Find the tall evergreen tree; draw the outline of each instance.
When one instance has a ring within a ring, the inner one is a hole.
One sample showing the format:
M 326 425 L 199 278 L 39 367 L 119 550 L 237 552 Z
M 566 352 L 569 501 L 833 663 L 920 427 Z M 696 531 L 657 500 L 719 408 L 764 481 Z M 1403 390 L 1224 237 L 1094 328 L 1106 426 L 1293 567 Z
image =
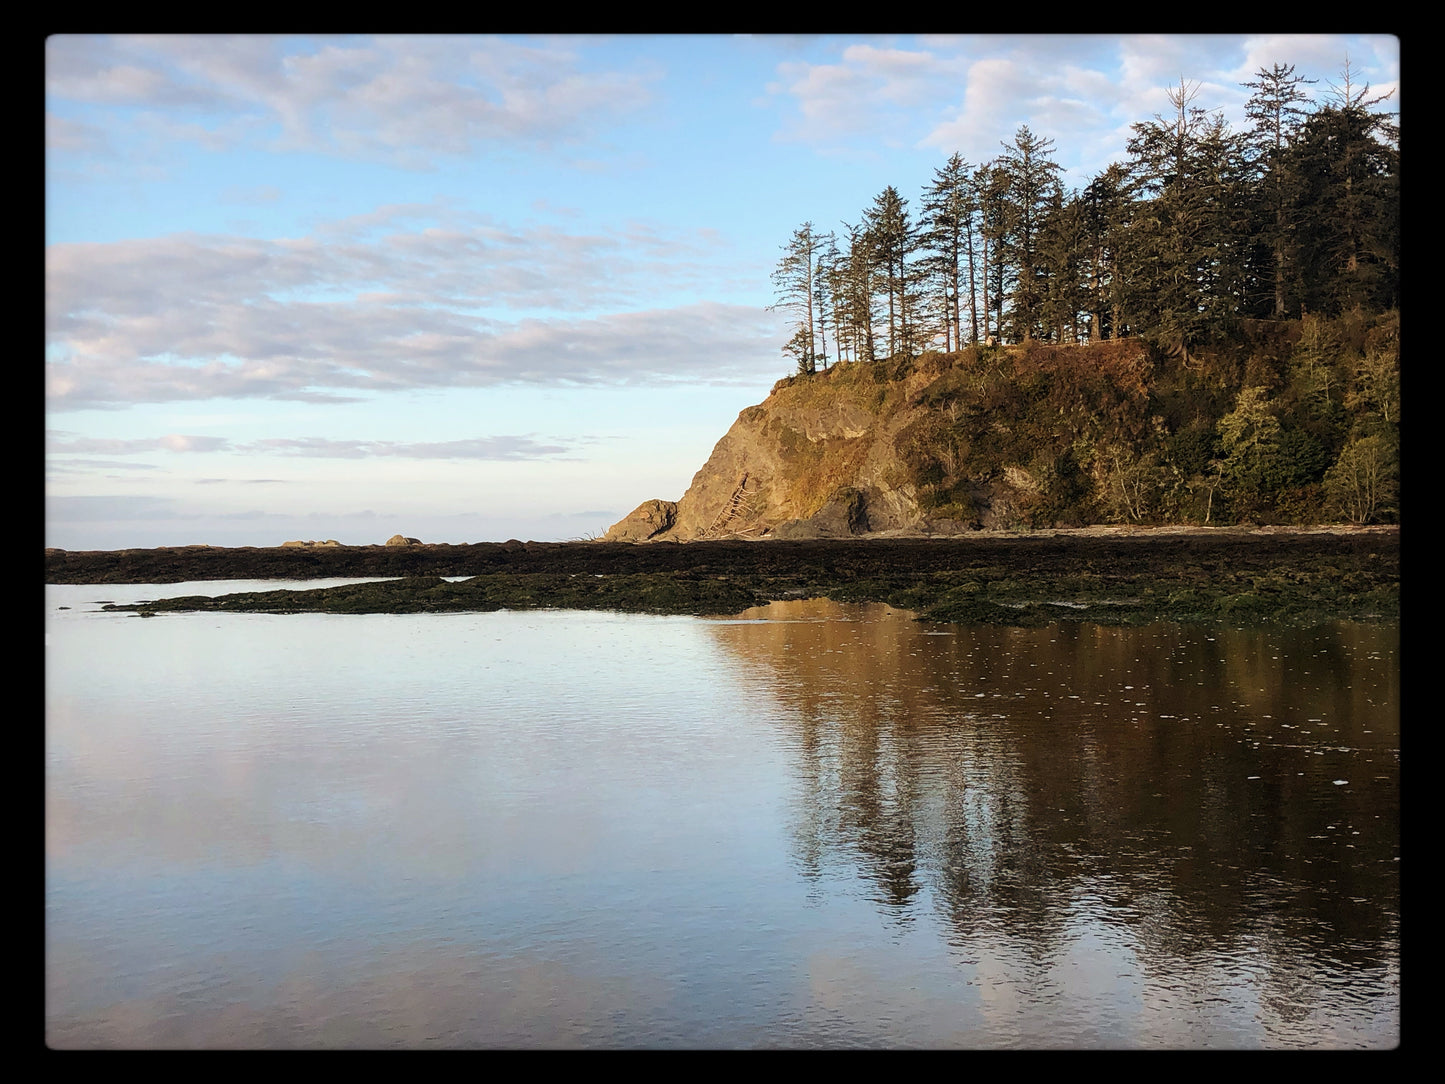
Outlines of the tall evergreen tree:
M 961 280 L 966 268 L 970 219 L 969 166 L 956 152 L 944 167 L 935 170 L 933 183 L 925 192 L 922 208 L 924 216 L 922 242 L 928 253 L 924 261 L 927 274 L 936 284 L 938 306 L 941 312 L 946 351 L 961 349 L 962 343 Z
M 1311 310 L 1338 313 L 1357 305 L 1378 310 L 1398 305 L 1400 232 L 1398 131 L 1391 114 L 1373 111 L 1389 94 L 1370 98 L 1368 85 L 1355 86 L 1347 63 L 1340 87 L 1332 84 L 1333 96 L 1306 120 L 1284 159 L 1287 211 L 1300 221 L 1293 250 L 1300 304 Z
M 835 291 L 840 299 L 840 334 L 846 334 L 854 360 L 871 361 L 876 357 L 874 330 L 874 301 L 872 240 L 864 222 L 854 225 L 843 223 L 848 235 L 847 253 L 840 258 L 834 271 Z
M 912 311 L 916 297 L 912 260 L 917 242 L 907 209 L 907 203 L 893 186 L 888 186 L 876 199 L 864 216 L 875 266 L 880 273 L 879 284 L 886 294 L 888 310 L 888 357 L 902 352 L 911 352 L 917 337 L 916 312 Z
M 840 256 L 834 231 L 816 235 L 817 244 L 815 273 L 813 279 L 814 306 L 816 313 L 816 327 L 819 348 L 817 358 L 823 363 L 824 371 L 828 369 L 827 327 L 832 323 L 837 344 L 837 323 L 834 311 L 834 284 L 836 277 L 836 269 Z
M 1193 349 L 1227 327 L 1238 312 L 1242 290 L 1241 251 L 1247 239 L 1243 209 L 1245 177 L 1242 144 L 1221 118 L 1191 105 L 1198 89 L 1182 82 L 1168 94 L 1176 116 L 1135 124 L 1128 145 L 1133 199 L 1128 236 L 1123 239 L 1125 320 L 1189 363 Z
M 1294 66 L 1276 63 L 1269 69 L 1260 68 L 1254 81 L 1241 84 L 1255 92 L 1246 104 L 1246 114 L 1252 123 L 1247 140 L 1258 183 L 1260 213 L 1255 235 L 1268 252 L 1269 313 L 1276 319 L 1284 317 L 1287 309 L 1288 260 L 1295 223 L 1287 201 L 1285 154 L 1293 144 L 1308 113 L 1301 105 L 1310 101 L 1309 95 L 1303 88 L 1317 81 L 1295 75 Z
M 1087 283 L 1089 258 L 1091 247 L 1086 227 L 1085 204 L 1077 193 L 1066 198 L 1060 188 L 1054 187 L 1046 214 L 1041 221 L 1037 256 L 1044 293 L 1039 308 L 1042 334 L 1051 341 L 1077 343 L 1088 336 L 1080 323 L 1080 315 L 1089 311 L 1091 302 Z
M 1119 273 L 1120 251 L 1129 235 L 1130 183 L 1124 167 L 1116 163 L 1108 167 L 1089 184 L 1081 198 L 1082 228 L 1086 238 L 1085 272 L 1087 300 L 1085 309 L 1089 314 L 1089 337 L 1094 340 L 1120 337 L 1126 333 L 1121 311 L 1124 286 Z
M 1014 268 L 1014 289 L 1011 297 L 1010 316 L 1015 341 L 1034 338 L 1040 332 L 1043 300 L 1047 290 L 1039 255 L 1039 238 L 1042 220 L 1047 211 L 1062 167 L 1052 160 L 1053 140 L 1036 137 L 1026 125 L 1020 125 L 1012 143 L 1004 143 L 1004 154 L 997 160 L 1006 180 L 1004 241 L 1007 258 Z
M 980 290 L 983 300 L 983 338 L 1002 337 L 1003 307 L 1005 294 L 1012 281 L 1004 252 L 1009 223 L 1007 198 L 1009 186 L 1007 174 L 996 161 L 978 166 L 973 177 L 975 198 L 979 209 L 982 264 Z
M 815 350 L 816 298 L 815 282 L 820 241 L 811 222 L 806 222 L 796 230 L 788 243 L 783 246 L 783 253 L 772 275 L 777 300 L 770 309 L 785 309 L 793 316 L 795 330 L 784 351 L 794 357 L 800 374 L 816 372 L 817 354 Z

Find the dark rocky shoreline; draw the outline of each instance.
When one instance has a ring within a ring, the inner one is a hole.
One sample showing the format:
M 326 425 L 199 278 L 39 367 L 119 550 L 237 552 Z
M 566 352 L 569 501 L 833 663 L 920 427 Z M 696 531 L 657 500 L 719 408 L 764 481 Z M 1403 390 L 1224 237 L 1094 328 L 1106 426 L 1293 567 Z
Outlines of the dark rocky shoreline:
M 808 597 L 884 602 L 931 620 L 1028 626 L 1063 619 L 1119 624 L 1167 620 L 1243 623 L 1399 618 L 1399 530 L 1288 531 L 1264 529 L 1051 532 L 1028 535 L 747 542 L 731 541 L 641 544 L 585 542 L 299 548 L 180 548 L 110 551 L 46 551 L 46 583 L 163 583 L 215 579 L 311 579 L 331 577 L 398 577 L 390 582 L 260 593 L 162 600 L 124 608 L 146 615 L 181 610 L 348 613 L 478 611 L 545 607 L 726 615 L 770 600 Z M 441 577 L 471 577 L 455 584 Z

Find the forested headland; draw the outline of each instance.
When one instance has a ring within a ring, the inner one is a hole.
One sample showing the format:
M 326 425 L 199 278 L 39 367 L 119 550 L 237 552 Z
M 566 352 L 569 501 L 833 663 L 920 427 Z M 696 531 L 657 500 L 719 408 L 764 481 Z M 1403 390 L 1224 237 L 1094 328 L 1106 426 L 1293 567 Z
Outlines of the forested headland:
M 773 273 L 778 308 L 788 313 L 793 333 L 785 348 L 799 382 L 861 366 L 893 380 L 920 365 L 957 371 L 934 389 L 944 423 L 914 443 L 919 477 L 934 509 L 945 509 L 1006 462 L 1025 466 L 1039 488 L 1029 520 L 1035 526 L 1089 523 L 1394 523 L 1399 519 L 1400 271 L 1399 129 L 1387 99 L 1354 82 L 1347 62 L 1338 80 L 1319 90 L 1284 63 L 1260 70 L 1250 83 L 1246 127 L 1238 131 L 1198 102 L 1199 88 L 1183 80 L 1170 93 L 1171 112 L 1134 124 L 1125 160 L 1111 164 L 1082 188 L 1064 190 L 1052 143 L 1021 126 L 992 161 L 969 164 L 956 154 L 938 169 L 914 206 L 889 186 L 852 223 L 824 231 L 809 221 L 793 232 Z M 1113 356 L 1128 340 L 1132 393 L 1106 365 L 1091 383 L 1087 355 Z M 1059 348 L 1077 346 L 1082 365 L 1064 363 Z

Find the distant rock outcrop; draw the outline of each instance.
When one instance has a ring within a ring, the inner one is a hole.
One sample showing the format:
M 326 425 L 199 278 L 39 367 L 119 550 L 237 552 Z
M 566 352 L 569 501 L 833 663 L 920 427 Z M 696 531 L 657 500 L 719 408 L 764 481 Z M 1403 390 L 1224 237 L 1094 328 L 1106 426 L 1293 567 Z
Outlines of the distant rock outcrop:
M 631 542 L 646 541 L 671 528 L 676 521 L 677 502 L 653 499 L 644 502 L 625 518 L 614 525 L 604 534 L 601 540 L 609 542 L 624 541 Z
M 404 536 L 400 534 L 396 534 L 387 540 L 385 546 L 401 546 L 420 545 L 422 544 L 419 539 Z
M 336 547 L 342 546 L 339 541 L 331 539 L 323 541 L 307 540 L 303 541 L 299 540 L 292 540 L 281 543 L 281 548 L 299 548 Z M 210 548 L 206 546 L 195 547 L 198 548 Z
M 971 348 L 954 355 L 931 354 L 898 362 L 845 363 L 825 372 L 781 379 L 763 403 L 743 410 L 678 501 L 648 500 L 606 532 L 602 541 L 687 541 L 717 538 L 836 538 L 870 534 L 947 534 L 1020 526 L 1052 493 L 1044 493 L 1041 469 L 1057 490 L 1070 478 L 1072 443 L 1107 435 L 1116 418 L 1132 419 L 1148 405 L 1143 375 L 1150 364 L 1145 346 L 1137 340 L 1114 340 L 1087 347 L 1032 344 L 1026 347 Z

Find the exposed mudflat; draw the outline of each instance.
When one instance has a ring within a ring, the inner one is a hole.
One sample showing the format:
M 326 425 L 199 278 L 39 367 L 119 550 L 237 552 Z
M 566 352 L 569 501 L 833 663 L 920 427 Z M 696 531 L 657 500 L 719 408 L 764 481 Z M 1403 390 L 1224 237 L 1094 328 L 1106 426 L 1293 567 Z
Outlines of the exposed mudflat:
M 875 537 L 819 541 L 722 541 L 636 544 L 587 542 L 297 548 L 177 548 L 91 552 L 47 550 L 47 583 L 169 583 L 187 580 L 390 576 L 396 581 L 303 590 L 165 600 L 129 608 L 144 613 L 198 609 L 267 612 L 417 612 L 552 607 L 725 615 L 768 600 L 808 597 L 885 602 L 936 621 L 1027 625 L 1062 619 L 1132 624 L 1155 620 L 1254 622 L 1396 618 L 1399 613 L 1399 528 L 1091 528 L 1016 534 L 980 532 L 953 538 Z M 440 577 L 472 577 L 456 584 Z

